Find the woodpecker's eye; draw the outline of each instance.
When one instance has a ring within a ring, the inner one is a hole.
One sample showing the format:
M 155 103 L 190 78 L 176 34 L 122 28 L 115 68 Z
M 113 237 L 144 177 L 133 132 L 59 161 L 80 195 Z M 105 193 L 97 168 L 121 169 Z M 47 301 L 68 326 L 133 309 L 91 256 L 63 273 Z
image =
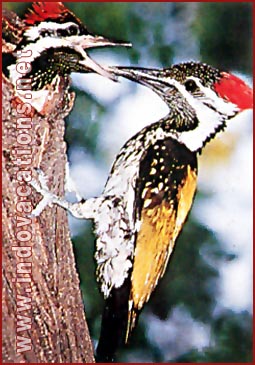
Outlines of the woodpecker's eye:
M 77 27 L 73 25 L 71 25 L 68 29 L 69 35 L 73 36 L 71 35 L 77 35 L 79 34 L 79 30 L 78 27 Z
M 184 84 L 184 85 L 187 91 L 191 92 L 195 92 L 198 88 L 198 87 L 195 81 L 191 79 L 187 80 Z
M 69 35 L 68 29 L 58 29 L 57 32 L 57 36 L 60 37 L 65 37 Z

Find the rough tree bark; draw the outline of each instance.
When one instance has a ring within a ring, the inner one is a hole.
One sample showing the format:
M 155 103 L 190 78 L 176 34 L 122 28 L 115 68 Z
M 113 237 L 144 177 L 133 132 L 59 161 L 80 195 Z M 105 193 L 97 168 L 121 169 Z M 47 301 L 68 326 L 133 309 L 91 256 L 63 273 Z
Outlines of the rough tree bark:
M 28 115 L 18 113 L 12 86 L 3 75 L 3 92 L 2 96 L 3 118 L 2 183 L 3 233 L 3 362 L 17 363 L 22 362 L 31 363 L 50 362 L 63 363 L 83 363 L 94 362 L 92 345 L 87 327 L 71 241 L 66 212 L 58 206 L 47 207 L 39 217 L 31 219 L 22 209 L 30 206 L 34 207 L 41 198 L 32 188 L 23 181 L 22 171 L 26 170 L 35 176 L 34 167 L 40 167 L 49 178 L 50 189 L 60 196 L 64 194 L 64 176 L 66 160 L 66 145 L 64 141 L 64 118 L 72 108 L 75 95 L 65 93 L 67 79 L 64 83 L 52 110 L 44 117 L 36 113 Z M 23 161 L 18 163 L 19 156 Z M 32 147 L 32 155 L 28 149 Z M 20 247 L 28 247 L 21 251 Z

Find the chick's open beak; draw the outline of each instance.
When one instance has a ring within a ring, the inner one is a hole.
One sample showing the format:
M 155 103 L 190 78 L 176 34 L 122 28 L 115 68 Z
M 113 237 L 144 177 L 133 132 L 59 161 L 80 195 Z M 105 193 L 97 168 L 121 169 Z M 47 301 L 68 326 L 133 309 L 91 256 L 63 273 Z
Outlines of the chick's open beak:
M 117 77 L 114 72 L 112 72 L 110 67 L 104 67 L 100 65 L 88 56 L 87 52 L 85 50 L 90 48 L 107 47 L 115 47 L 119 46 L 124 47 L 129 47 L 133 46 L 129 43 L 120 42 L 111 40 L 100 36 L 86 35 L 80 40 L 79 44 L 75 48 L 82 54 L 83 58 L 79 63 L 84 66 L 90 70 L 114 81 L 117 81 Z

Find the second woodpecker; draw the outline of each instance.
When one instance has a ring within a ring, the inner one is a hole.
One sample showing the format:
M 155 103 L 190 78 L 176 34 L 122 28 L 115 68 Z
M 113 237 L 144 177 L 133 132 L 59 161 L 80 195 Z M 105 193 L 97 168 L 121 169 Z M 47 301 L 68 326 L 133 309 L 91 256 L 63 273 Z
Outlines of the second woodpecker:
M 97 263 L 97 279 L 106 302 L 102 322 L 101 333 L 96 355 L 98 362 L 109 362 L 113 360 L 116 349 L 127 340 L 138 319 L 138 315 L 165 271 L 178 237 L 192 205 L 197 186 L 197 156 L 208 142 L 212 140 L 216 134 L 224 130 L 228 121 L 244 110 L 253 107 L 252 91 L 241 79 L 231 74 L 202 63 L 189 62 L 175 65 L 167 69 L 115 68 L 110 69 L 118 76 L 122 76 L 149 87 L 165 101 L 169 108 L 169 113 L 160 120 L 147 126 L 128 141 L 121 149 L 116 158 L 101 196 L 76 203 L 70 203 L 55 196 L 49 192 L 44 180 L 40 178 L 41 186 L 34 182 L 33 185 L 44 197 L 33 213 L 37 216 L 49 201 L 68 209 L 76 218 L 93 219 L 97 238 L 95 258 Z

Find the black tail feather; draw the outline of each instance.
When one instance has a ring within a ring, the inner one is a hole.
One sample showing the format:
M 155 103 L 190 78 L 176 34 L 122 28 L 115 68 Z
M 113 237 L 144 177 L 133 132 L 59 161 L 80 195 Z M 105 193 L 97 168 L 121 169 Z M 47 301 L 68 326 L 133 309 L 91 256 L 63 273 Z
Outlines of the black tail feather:
M 130 292 L 130 278 L 127 278 L 123 284 L 120 288 L 113 288 L 110 295 L 106 300 L 105 306 L 102 318 L 101 330 L 99 342 L 96 351 L 96 362 L 114 362 L 114 356 L 117 349 L 125 343 L 125 339 L 127 327 L 128 317 L 128 303 Z

